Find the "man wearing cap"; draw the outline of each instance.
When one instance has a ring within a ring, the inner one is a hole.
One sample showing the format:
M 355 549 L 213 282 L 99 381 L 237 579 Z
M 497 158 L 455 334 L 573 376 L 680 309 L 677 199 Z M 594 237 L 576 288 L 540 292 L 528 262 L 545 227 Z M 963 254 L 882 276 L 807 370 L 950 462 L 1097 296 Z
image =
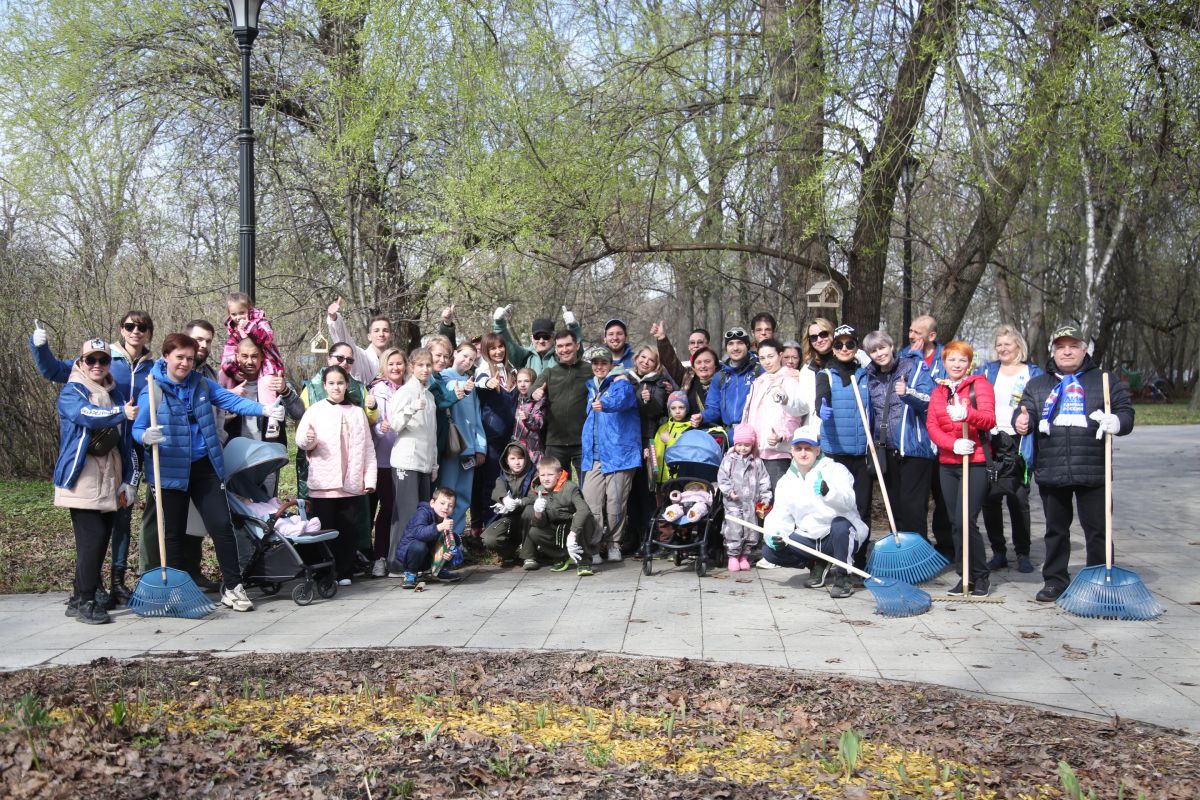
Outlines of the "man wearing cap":
M 801 551 L 789 547 L 783 539 L 789 538 L 848 564 L 867 537 L 868 529 L 857 510 L 853 478 L 848 469 L 821 453 L 819 429 L 813 424 L 796 429 L 791 438 L 792 464 L 776 486 L 773 506 L 763 525 L 766 534 L 763 558 L 774 565 L 788 567 L 810 566 L 811 576 L 804 584 L 809 588 L 828 586 L 829 595 L 834 598 L 848 597 L 854 592 L 849 574 L 841 567 L 830 567 L 827 562 L 812 559 Z
M 641 421 L 633 383 L 616 374 L 610 346 L 597 346 L 589 349 L 585 357 L 591 364 L 592 379 L 587 382 L 588 410 L 582 433 L 582 462 L 587 475 L 583 483 L 583 496 L 603 532 L 595 552 L 607 554 L 609 561 L 622 561 L 621 548 L 627 525 L 627 506 L 636 470 L 642 464 Z
M 579 341 L 571 331 L 563 329 L 556 332 L 554 339 L 556 361 L 545 369 L 537 378 L 531 390 L 535 400 L 546 398 L 544 428 L 545 453 L 556 457 L 566 470 L 574 468 L 576 480 L 582 478 L 581 455 L 582 430 L 587 412 L 588 383 L 592 376 L 591 370 L 579 357 Z
M 604 329 L 604 343 L 611 354 L 614 366 L 618 365 L 624 370 L 631 370 L 633 366 L 633 350 L 628 343 L 627 326 L 625 322 L 618 318 L 607 320 Z
M 1069 585 L 1070 531 L 1075 501 L 1084 534 L 1087 566 L 1105 564 L 1104 519 L 1104 486 L 1105 480 L 1104 435 L 1126 435 L 1134 428 L 1134 409 L 1125 384 L 1110 374 L 1111 413 L 1104 413 L 1102 370 L 1091 360 L 1083 333 L 1075 326 L 1065 325 L 1051 335 L 1051 358 L 1046 373 L 1028 381 L 1012 424 L 1019 435 L 1034 433 L 1034 457 L 1032 465 L 1042 501 L 1046 525 L 1045 543 L 1046 555 L 1043 570 L 1044 585 L 1035 598 L 1041 602 L 1054 602 Z
M 510 304 L 496 309 L 493 313 L 493 331 L 502 337 L 507 349 L 509 362 L 516 368 L 530 368 L 539 376 L 542 372 L 557 362 L 553 344 L 555 328 L 551 318 L 534 318 L 531 329 L 532 339 L 532 349 L 527 349 L 519 344 L 513 335 L 507 321 L 514 307 Z M 575 316 L 567 307 L 562 306 L 562 317 L 566 326 L 577 342 L 582 340 L 582 329 Z
M 725 331 L 724 340 L 727 357 L 710 383 L 702 419 L 705 426 L 719 425 L 730 427 L 741 422 L 751 384 L 763 371 L 756 357 L 750 350 L 750 336 L 744 328 L 735 327 Z

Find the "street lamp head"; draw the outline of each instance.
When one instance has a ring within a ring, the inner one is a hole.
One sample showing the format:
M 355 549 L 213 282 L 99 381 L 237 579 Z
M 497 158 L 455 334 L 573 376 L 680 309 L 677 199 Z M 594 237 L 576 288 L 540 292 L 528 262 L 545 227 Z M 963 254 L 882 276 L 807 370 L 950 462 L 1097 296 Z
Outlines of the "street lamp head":
M 227 0 L 227 11 L 235 30 L 243 29 L 257 31 L 259 23 L 259 13 L 263 0 Z

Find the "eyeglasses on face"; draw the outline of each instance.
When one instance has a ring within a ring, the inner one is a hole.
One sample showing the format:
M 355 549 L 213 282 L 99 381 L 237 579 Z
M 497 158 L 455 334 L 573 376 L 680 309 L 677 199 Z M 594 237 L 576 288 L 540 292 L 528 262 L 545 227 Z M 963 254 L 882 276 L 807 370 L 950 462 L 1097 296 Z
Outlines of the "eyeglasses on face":
M 728 342 L 732 340 L 745 338 L 747 335 L 746 331 L 742 328 L 738 327 L 727 330 L 724 335 L 724 340 Z
M 818 333 L 808 335 L 808 342 L 813 343 L 830 338 L 831 334 L 828 332 L 823 330 Z
M 340 364 L 342 363 L 351 364 L 355 364 L 355 358 L 352 356 L 335 354 L 331 357 Z
M 89 366 L 109 366 L 111 363 L 111 357 L 107 355 L 89 355 L 84 358 L 84 363 Z
M 126 322 L 122 324 L 122 328 L 127 332 L 131 332 L 136 331 L 144 333 L 148 332 L 150 330 L 150 326 L 144 323 L 136 322 Z
M 850 338 L 852 339 L 842 339 L 834 342 L 833 348 L 839 350 L 856 350 L 858 345 L 857 340 Z
M 533 341 L 550 341 L 552 338 L 550 334 L 544 333 L 533 334 Z

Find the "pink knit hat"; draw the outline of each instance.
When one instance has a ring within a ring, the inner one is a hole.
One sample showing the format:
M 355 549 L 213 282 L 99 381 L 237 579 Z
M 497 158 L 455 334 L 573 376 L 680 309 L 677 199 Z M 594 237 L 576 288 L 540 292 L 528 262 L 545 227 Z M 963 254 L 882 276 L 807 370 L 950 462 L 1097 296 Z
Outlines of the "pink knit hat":
M 734 445 L 743 444 L 748 444 L 752 445 L 756 443 L 757 437 L 754 428 L 747 424 L 739 424 L 735 426 L 733 440 Z

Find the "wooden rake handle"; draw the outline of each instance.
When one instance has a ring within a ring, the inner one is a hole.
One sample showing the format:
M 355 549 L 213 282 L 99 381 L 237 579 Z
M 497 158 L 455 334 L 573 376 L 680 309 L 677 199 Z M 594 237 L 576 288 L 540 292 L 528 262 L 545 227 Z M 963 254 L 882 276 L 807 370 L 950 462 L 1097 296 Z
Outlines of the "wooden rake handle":
M 788 537 L 780 537 L 787 546 L 800 550 L 811 556 L 815 557 L 842 568 L 851 573 L 867 579 L 873 578 L 870 574 L 857 568 L 850 564 L 836 559 L 815 549 L 794 541 Z M 765 537 L 769 535 L 762 527 L 735 517 L 726 515 L 725 519 L 747 528 L 760 532 Z
M 1113 507 L 1112 462 L 1112 434 L 1106 433 L 1104 437 L 1105 476 L 1105 540 L 1106 566 L 1110 581 L 1114 560 L 1113 533 Z M 1104 412 L 1110 415 L 1111 407 L 1110 381 L 1108 372 L 1102 371 L 1102 385 Z
M 167 581 L 167 572 L 165 542 L 165 523 L 162 504 L 159 444 L 151 445 L 152 460 L 154 479 L 153 493 L 155 500 L 156 520 L 162 581 L 165 585 Z M 152 374 L 147 376 L 149 412 L 151 427 L 157 427 L 157 400 L 155 396 L 156 383 Z
M 851 374 L 850 379 L 854 395 L 864 429 L 865 435 L 884 503 L 891 531 L 899 545 L 900 539 L 883 473 L 882 473 L 869 422 L 858 388 L 856 378 Z M 885 406 L 884 413 L 888 411 Z

